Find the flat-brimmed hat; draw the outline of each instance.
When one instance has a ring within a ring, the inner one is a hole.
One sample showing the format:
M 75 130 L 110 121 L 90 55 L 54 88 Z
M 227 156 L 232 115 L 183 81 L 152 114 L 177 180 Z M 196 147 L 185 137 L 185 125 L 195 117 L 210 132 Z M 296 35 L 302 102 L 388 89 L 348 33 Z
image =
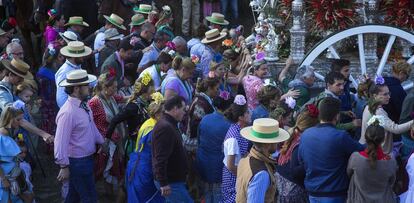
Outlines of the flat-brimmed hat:
M 124 36 L 124 35 L 119 33 L 117 29 L 113 28 L 109 28 L 111 29 L 107 29 L 104 33 L 105 37 L 105 41 L 119 40 L 123 38 Z
M 2 65 L 7 69 L 16 75 L 23 78 L 24 79 L 33 79 L 33 75 L 29 72 L 30 68 L 30 66 L 22 60 L 13 58 L 11 61 L 5 59 L 1 61 Z
M 92 52 L 91 48 L 88 47 L 83 44 L 85 43 L 78 41 L 71 41 L 73 42 L 69 42 L 68 45 L 60 49 L 60 53 L 64 56 L 74 58 L 78 58 L 90 55 Z
M 78 25 L 86 27 L 89 27 L 89 24 L 83 21 L 83 17 L 77 16 L 72 16 L 74 17 L 70 17 L 68 22 L 65 25 L 65 26 Z
M 205 38 L 200 41 L 204 44 L 206 44 L 217 41 L 225 37 L 228 34 L 219 31 L 218 29 L 212 29 L 210 30 L 205 33 Z
M 78 36 L 72 31 L 66 31 L 62 33 L 61 31 L 59 34 L 66 43 L 68 43 L 72 41 L 78 41 Z
M 84 85 L 88 84 L 97 80 L 97 77 L 93 75 L 89 74 L 88 75 L 86 70 L 78 69 L 77 70 L 73 70 L 67 73 L 65 79 L 59 83 L 59 86 L 63 87 L 72 86 L 77 86 Z
M 133 9 L 134 12 L 136 13 L 149 14 L 152 10 L 152 6 L 147 4 L 140 4 L 139 7 L 136 7 L 136 5 Z
M 124 19 L 123 19 L 119 16 L 115 14 L 111 14 L 110 16 L 104 15 L 103 15 L 106 20 L 112 24 L 123 30 L 126 30 L 126 27 L 122 24 L 124 23 Z
M 228 25 L 229 23 L 225 18 L 223 14 L 219 13 L 217 13 L 213 12 L 211 16 L 207 16 L 206 19 L 208 21 L 214 24 L 223 25 Z
M 131 18 L 131 23 L 128 25 L 133 26 L 138 26 L 144 24 L 146 21 L 145 17 L 141 14 L 138 13 L 138 14 L 133 15 Z
M 262 143 L 277 143 L 285 141 L 290 137 L 289 133 L 286 130 L 279 128 L 279 124 L 278 121 L 270 118 L 260 118 L 253 121 L 253 126 L 243 128 L 240 132 L 242 136 L 243 137 L 253 142 Z

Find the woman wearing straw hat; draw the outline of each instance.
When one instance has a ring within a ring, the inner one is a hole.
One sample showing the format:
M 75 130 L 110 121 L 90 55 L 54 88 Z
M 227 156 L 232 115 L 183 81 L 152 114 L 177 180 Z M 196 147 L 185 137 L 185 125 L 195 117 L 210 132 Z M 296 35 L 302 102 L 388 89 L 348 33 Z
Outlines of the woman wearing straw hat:
M 240 133 L 246 139 L 251 141 L 253 145 L 248 155 L 240 160 L 237 170 L 237 176 L 236 189 L 237 191 L 236 202 L 240 203 L 249 202 L 275 202 L 276 186 L 276 180 L 274 176 L 276 161 L 271 158 L 271 156 L 276 150 L 276 144 L 285 141 L 290 137 L 288 132 L 280 128 L 276 120 L 268 118 L 255 119 L 252 126 L 243 128 Z

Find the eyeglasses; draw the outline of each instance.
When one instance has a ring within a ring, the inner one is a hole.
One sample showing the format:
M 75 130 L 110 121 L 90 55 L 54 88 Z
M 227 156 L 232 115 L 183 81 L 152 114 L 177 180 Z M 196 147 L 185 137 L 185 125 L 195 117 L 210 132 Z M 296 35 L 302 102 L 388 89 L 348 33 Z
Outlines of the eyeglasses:
M 24 56 L 24 52 L 18 52 L 14 53 L 11 53 L 11 54 L 19 56 Z

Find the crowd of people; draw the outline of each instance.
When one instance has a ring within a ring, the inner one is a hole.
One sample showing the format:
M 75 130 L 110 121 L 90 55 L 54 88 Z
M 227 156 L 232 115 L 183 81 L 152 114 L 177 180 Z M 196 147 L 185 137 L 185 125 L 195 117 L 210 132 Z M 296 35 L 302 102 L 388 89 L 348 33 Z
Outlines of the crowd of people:
M 40 146 L 49 146 L 59 170 L 57 178 L 62 184 L 62 197 L 66 203 L 79 202 L 90 203 L 98 201 L 96 182 L 102 182 L 107 196 L 117 197 L 116 202 L 230 202 L 329 203 L 353 202 L 414 203 L 414 121 L 414 90 L 407 94 L 401 85 L 411 74 L 411 65 L 404 61 L 393 63 L 390 76 L 360 76 L 358 87 L 352 87 L 350 80 L 350 61 L 345 59 L 332 59 L 330 70 L 325 76 L 325 89 L 315 96 L 314 86 L 316 77 L 312 66 L 297 67 L 290 57 L 277 75 L 272 75 L 264 51 L 258 51 L 256 44 L 265 37 L 254 31 L 246 39 L 243 26 L 230 26 L 223 14 L 214 12 L 205 18 L 205 24 L 191 23 L 197 27 L 196 35 L 190 37 L 189 28 L 183 29 L 184 36 L 175 36 L 171 7 L 164 6 L 158 11 L 151 5 L 139 4 L 128 26 L 118 14 L 105 15 L 104 26 L 86 38 L 81 38 L 83 29 L 89 26 L 81 16 L 64 16 L 52 8 L 48 13 L 49 17 L 44 35 L 45 48 L 41 67 L 31 67 L 25 61 L 25 51 L 13 32 L 0 30 L 0 45 L 4 50 L 0 66 L 0 203 L 35 202 L 31 173 Z M 239 15 L 235 9 L 234 19 Z M 42 140 L 48 145 L 39 145 Z

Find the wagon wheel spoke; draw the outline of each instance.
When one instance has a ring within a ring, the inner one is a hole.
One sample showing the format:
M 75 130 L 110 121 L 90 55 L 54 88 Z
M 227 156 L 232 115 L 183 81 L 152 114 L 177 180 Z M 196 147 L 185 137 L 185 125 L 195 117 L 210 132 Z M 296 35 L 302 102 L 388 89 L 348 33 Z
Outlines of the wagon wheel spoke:
M 412 64 L 414 63 L 414 55 L 410 57 L 407 61 L 407 63 Z
M 336 59 L 340 59 L 340 57 L 338 53 L 334 47 L 332 46 L 331 46 L 328 48 L 331 53 L 334 57 Z
M 403 85 L 403 89 L 406 90 L 408 90 L 414 87 L 414 83 L 411 81 Z
M 376 75 L 381 75 L 381 74 L 383 71 L 384 67 L 386 63 L 390 52 L 393 45 L 395 41 L 396 37 L 395 35 L 391 35 L 389 38 L 386 46 L 382 57 L 376 73 Z
M 358 43 L 359 55 L 361 70 L 362 75 L 366 74 L 367 73 L 366 68 L 365 54 L 364 47 L 364 43 L 363 34 L 358 34 Z
M 322 75 L 317 72 L 315 72 L 315 77 L 323 81 L 324 81 L 324 76 Z

